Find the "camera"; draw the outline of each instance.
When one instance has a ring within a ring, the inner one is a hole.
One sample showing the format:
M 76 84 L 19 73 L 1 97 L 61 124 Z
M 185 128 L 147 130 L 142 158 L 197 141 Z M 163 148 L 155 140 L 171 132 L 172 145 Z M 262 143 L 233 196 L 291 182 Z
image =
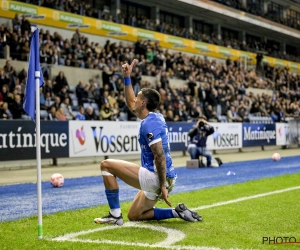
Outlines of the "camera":
M 203 121 L 200 121 L 199 123 L 199 127 L 198 128 L 202 131 L 206 130 L 205 129 L 205 125 Z

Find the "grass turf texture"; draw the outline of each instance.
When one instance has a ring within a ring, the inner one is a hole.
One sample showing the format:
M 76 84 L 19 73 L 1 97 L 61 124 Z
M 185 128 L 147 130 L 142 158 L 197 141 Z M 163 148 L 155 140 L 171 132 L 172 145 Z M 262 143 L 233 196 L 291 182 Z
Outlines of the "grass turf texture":
M 299 213 L 300 204 L 297 200 L 300 194 L 300 189 L 239 202 L 198 211 L 204 218 L 204 223 L 190 223 L 177 219 L 161 221 L 152 221 L 141 223 L 153 226 L 160 226 L 181 231 L 187 236 L 176 245 L 217 247 L 224 249 L 236 248 L 243 249 L 299 249 L 299 245 L 274 245 L 262 244 L 262 237 L 295 237 L 300 242 L 300 233 L 299 229 L 300 221 Z M 107 226 L 94 224 L 92 219 L 108 214 L 108 205 L 79 210 L 62 212 L 50 215 L 43 215 L 43 240 L 37 240 L 37 216 L 10 222 L 0 223 L 0 249 L 129 249 L 146 249 L 145 247 L 77 242 L 56 242 L 49 239 L 65 234 L 88 230 Z M 209 205 L 215 203 L 292 187 L 299 186 L 300 174 L 293 174 L 236 184 L 200 190 L 187 193 L 169 195 L 174 207 L 178 202 L 184 202 L 191 208 L 196 208 L 203 205 Z M 77 237 L 79 239 L 123 241 L 137 243 L 135 242 L 154 244 L 165 239 L 166 233 L 139 228 L 117 227 L 115 229 L 95 232 Z M 131 203 L 127 202 L 120 205 L 125 216 Z M 157 207 L 166 207 L 165 203 L 159 202 Z M 124 216 L 125 224 L 129 220 Z

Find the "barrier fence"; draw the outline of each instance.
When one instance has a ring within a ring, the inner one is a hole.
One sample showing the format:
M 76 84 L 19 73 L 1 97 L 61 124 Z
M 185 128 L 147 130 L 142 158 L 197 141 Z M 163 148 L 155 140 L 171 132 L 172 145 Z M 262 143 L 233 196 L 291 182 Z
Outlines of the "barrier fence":
M 43 159 L 74 157 L 106 156 L 134 154 L 138 154 L 140 150 L 138 139 L 139 122 L 121 122 L 99 121 L 70 121 L 66 122 L 52 121 L 41 121 L 41 151 Z M 215 130 L 214 134 L 208 137 L 207 146 L 210 150 L 235 149 L 240 149 L 244 147 L 262 146 L 275 145 L 284 146 L 289 144 L 289 123 L 263 124 L 237 123 L 211 123 Z M 35 151 L 35 124 L 31 121 L 17 120 L 0 122 L 0 161 L 23 160 L 36 158 Z M 167 122 L 169 130 L 168 134 L 170 143 L 171 151 L 186 151 L 188 143 L 188 131 L 195 124 L 184 122 Z

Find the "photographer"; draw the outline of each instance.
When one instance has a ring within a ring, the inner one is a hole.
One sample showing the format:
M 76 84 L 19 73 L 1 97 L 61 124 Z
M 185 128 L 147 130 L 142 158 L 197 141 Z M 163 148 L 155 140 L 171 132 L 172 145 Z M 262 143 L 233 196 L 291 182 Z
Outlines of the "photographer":
M 200 155 L 206 157 L 207 161 L 207 166 L 211 166 L 212 154 L 207 148 L 206 145 L 207 137 L 212 134 L 214 133 L 214 129 L 207 121 L 205 116 L 199 116 L 198 119 L 197 124 L 191 128 L 188 134 L 190 138 L 190 139 L 187 151 L 188 151 L 191 157 L 191 159 L 198 159 Z

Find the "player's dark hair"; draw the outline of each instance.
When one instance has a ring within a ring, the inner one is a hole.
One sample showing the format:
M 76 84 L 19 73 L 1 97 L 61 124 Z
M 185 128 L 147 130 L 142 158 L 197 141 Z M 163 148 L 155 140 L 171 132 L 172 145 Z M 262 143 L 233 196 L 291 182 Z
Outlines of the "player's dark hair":
M 158 91 L 154 89 L 148 88 L 142 88 L 141 90 L 142 94 L 146 101 L 146 108 L 150 111 L 154 112 L 157 108 L 159 105 L 161 97 Z

